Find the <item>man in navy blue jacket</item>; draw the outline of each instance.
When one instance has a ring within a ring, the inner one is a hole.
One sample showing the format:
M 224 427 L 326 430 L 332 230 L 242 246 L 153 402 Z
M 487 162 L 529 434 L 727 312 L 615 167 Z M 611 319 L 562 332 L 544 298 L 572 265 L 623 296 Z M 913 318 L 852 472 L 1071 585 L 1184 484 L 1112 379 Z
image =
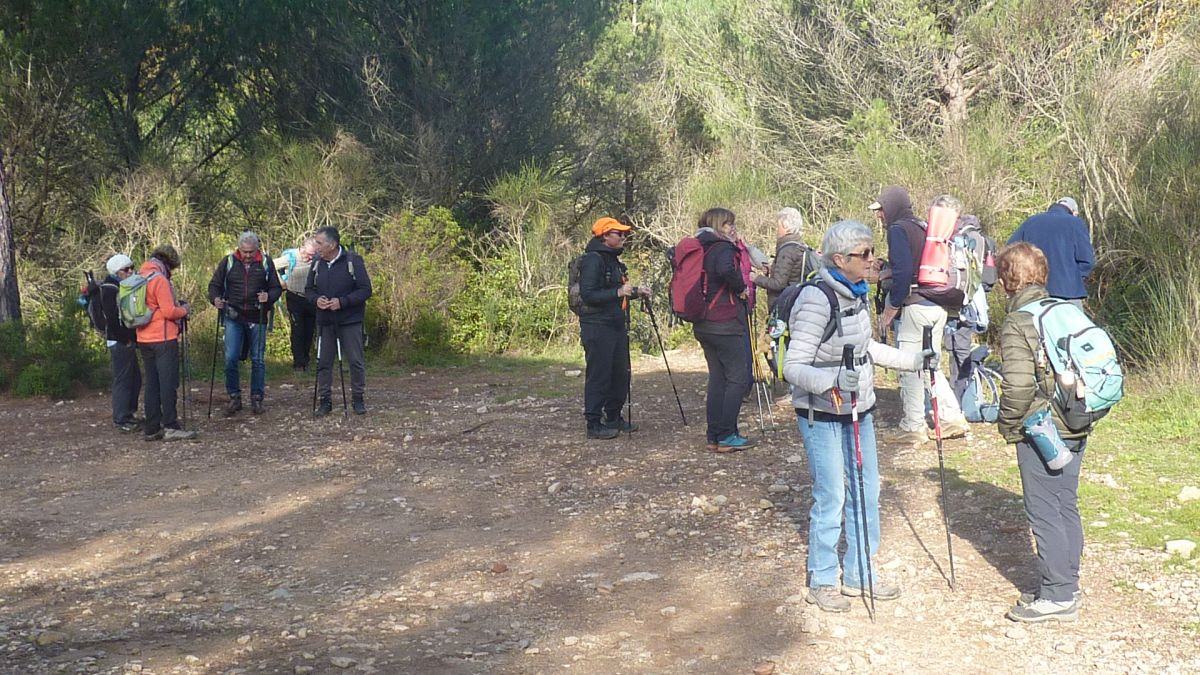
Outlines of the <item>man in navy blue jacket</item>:
M 1085 281 L 1095 264 L 1094 252 L 1086 225 L 1078 216 L 1078 205 L 1072 197 L 1064 197 L 1051 206 L 1046 212 L 1033 215 L 1023 222 L 1010 238 L 1008 244 L 1024 241 L 1037 246 L 1046 256 L 1049 266 L 1049 275 L 1046 288 L 1050 296 L 1070 301 L 1081 307 L 1083 299 L 1087 296 Z
M 340 246 L 340 237 L 336 227 L 319 228 L 314 237 L 318 254 L 309 273 L 305 295 L 317 310 L 317 323 L 319 336 L 317 386 L 320 401 L 316 413 L 319 417 L 332 411 L 332 372 L 334 357 L 342 357 L 347 361 L 351 376 L 353 410 L 357 414 L 365 414 L 365 368 L 363 323 L 365 312 L 365 303 L 372 293 L 371 281 L 362 258 L 354 252 Z

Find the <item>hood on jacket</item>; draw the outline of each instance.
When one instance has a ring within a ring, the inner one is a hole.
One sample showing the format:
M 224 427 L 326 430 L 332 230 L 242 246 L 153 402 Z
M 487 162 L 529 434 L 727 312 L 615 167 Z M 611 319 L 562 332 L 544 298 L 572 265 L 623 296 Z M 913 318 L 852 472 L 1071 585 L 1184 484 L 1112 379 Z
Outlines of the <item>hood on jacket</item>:
M 1017 293 L 1007 299 L 1006 306 L 1006 312 L 1011 313 L 1030 303 L 1049 297 L 1047 291 L 1043 285 L 1036 284 L 1032 284 L 1022 289 Z
M 913 217 L 912 203 L 908 192 L 905 188 L 898 186 L 889 186 L 882 190 L 877 200 L 883 212 L 885 222 L 892 223 L 905 217 Z
M 167 265 L 157 258 L 150 258 L 143 263 L 138 273 L 144 277 L 152 273 L 156 272 L 170 279 L 170 271 Z
M 717 242 L 723 242 L 733 244 L 730 240 L 720 234 L 715 230 L 711 228 L 702 228 L 696 232 L 696 237 L 703 245 L 707 246 Z
M 585 248 L 585 252 L 592 252 L 605 253 L 616 256 L 620 256 L 624 252 L 624 248 L 618 249 L 614 249 L 606 245 L 601 237 L 593 237 L 589 242 Z
M 788 243 L 795 242 L 807 246 L 807 244 L 803 239 L 802 235 L 789 233 L 789 234 L 777 238 L 776 243 L 776 252 L 783 245 Z

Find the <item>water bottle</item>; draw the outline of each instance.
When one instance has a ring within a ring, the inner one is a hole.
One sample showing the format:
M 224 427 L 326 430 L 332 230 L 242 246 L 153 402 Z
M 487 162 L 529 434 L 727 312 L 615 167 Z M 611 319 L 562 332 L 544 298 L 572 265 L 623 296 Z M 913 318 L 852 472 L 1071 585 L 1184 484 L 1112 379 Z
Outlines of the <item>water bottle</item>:
M 1031 444 L 1037 451 L 1050 470 L 1060 470 L 1073 460 L 1073 454 L 1067 447 L 1054 423 L 1053 417 L 1048 408 L 1044 408 L 1028 416 L 1022 423 L 1023 429 Z

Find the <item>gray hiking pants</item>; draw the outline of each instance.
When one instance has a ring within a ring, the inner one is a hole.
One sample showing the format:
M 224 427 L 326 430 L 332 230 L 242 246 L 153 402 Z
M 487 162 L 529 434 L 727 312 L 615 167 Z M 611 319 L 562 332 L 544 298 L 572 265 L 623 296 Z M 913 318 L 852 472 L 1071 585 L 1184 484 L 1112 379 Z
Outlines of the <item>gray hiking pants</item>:
M 1075 455 L 1074 459 L 1061 470 L 1050 470 L 1034 447 L 1026 442 L 1017 442 L 1017 458 L 1022 483 L 1024 507 L 1036 544 L 1040 582 L 1036 595 L 1040 598 L 1056 602 L 1070 602 L 1078 588 L 1080 561 L 1083 548 L 1083 530 L 1078 507 L 1078 485 L 1086 438 L 1071 440 L 1064 439 L 1067 446 Z
M 321 400 L 331 400 L 334 362 L 338 355 L 338 341 L 340 340 L 341 357 L 350 372 L 350 386 L 354 399 L 362 398 L 365 392 L 365 361 L 363 327 L 361 322 L 347 325 L 324 324 L 318 326 L 318 362 L 317 381 L 318 395 Z
M 136 344 L 128 344 L 116 343 L 108 348 L 112 373 L 111 403 L 113 424 L 118 426 L 132 422 L 137 409 L 142 383 L 141 371 L 138 362 Z

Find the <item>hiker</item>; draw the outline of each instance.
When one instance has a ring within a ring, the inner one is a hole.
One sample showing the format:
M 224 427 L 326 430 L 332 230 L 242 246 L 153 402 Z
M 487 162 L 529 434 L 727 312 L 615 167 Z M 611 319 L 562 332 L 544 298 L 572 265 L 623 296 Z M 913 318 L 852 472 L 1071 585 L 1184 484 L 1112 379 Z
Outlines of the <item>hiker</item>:
M 741 405 L 751 386 L 752 372 L 749 325 L 747 319 L 750 310 L 752 286 L 748 285 L 745 274 L 749 256 L 739 246 L 734 213 L 724 208 L 712 208 L 703 213 L 699 220 L 696 238 L 704 248 L 703 268 L 707 286 L 705 296 L 707 307 L 704 319 L 693 322 L 693 332 L 703 349 L 709 373 L 706 399 L 707 441 L 706 448 L 711 452 L 721 453 L 734 452 L 753 447 L 754 442 L 738 433 L 738 419 Z
M 319 402 L 316 414 L 322 416 L 332 412 L 332 383 L 334 359 L 346 359 L 350 371 L 353 411 L 361 416 L 367 412 L 364 399 L 366 382 L 364 329 L 365 303 L 372 293 L 370 278 L 362 258 L 352 251 L 341 246 L 339 232 L 335 227 L 327 226 L 317 230 L 314 236 L 316 257 L 307 278 L 305 296 L 316 307 L 316 321 L 319 333 L 317 385 Z
M 986 333 L 989 323 L 989 313 L 987 295 L 996 281 L 994 264 L 995 242 L 983 233 L 982 225 L 978 217 L 970 214 L 963 214 L 957 219 L 956 232 L 968 231 L 976 233 L 976 240 L 984 245 L 983 264 L 980 273 L 981 279 L 977 291 L 967 301 L 957 314 L 948 316 L 944 338 L 944 347 L 948 355 L 950 386 L 961 406 L 964 394 L 972 379 L 975 347 L 974 336 Z
M 127 327 L 122 323 L 117 302 L 120 282 L 134 273 L 133 261 L 125 254 L 115 254 L 106 261 L 107 276 L 100 285 L 100 303 L 104 320 L 106 345 L 109 353 L 112 372 L 112 388 L 111 399 L 113 424 L 121 432 L 130 433 L 141 429 L 141 421 L 135 418 L 142 385 L 142 376 L 137 357 L 137 336 L 135 330 Z
M 579 314 L 581 342 L 585 352 L 584 413 L 587 439 L 612 439 L 621 433 L 636 431 L 637 425 L 625 419 L 621 414 L 630 384 L 631 371 L 627 318 L 630 302 L 640 297 L 650 297 L 649 288 L 633 286 L 628 280 L 626 266 L 618 259 L 633 228 L 610 217 L 596 219 L 591 228 L 592 236 L 580 261 L 579 290 L 583 305 Z
M 929 326 L 936 337 L 943 334 L 948 315 L 947 310 L 922 294 L 922 289 L 917 286 L 917 274 L 925 242 L 926 223 L 914 215 L 909 194 L 903 187 L 891 186 L 883 189 L 877 201 L 869 206 L 886 226 L 888 247 L 888 266 L 891 270 L 891 285 L 879 323 L 879 334 L 884 337 L 898 316 L 900 321 L 895 325 L 897 347 L 903 351 L 916 352 L 921 350 L 924 330 Z M 928 429 L 925 419 L 925 388 L 920 374 L 914 370 L 900 373 L 900 384 L 903 415 L 899 425 L 903 433 L 896 439 L 901 445 L 918 446 L 934 437 L 934 430 Z M 963 437 L 968 429 L 967 423 L 940 367 L 940 340 L 934 340 L 934 348 L 937 352 L 936 391 L 939 402 L 943 438 Z M 934 205 L 952 208 L 961 211 L 961 205 L 953 197 L 943 196 L 934 201 Z
M 187 301 L 177 301 L 171 277 L 181 264 L 179 255 L 172 245 L 160 245 L 153 250 L 150 257 L 141 267 L 138 274 L 148 279 L 145 288 L 145 305 L 151 314 L 149 320 L 135 331 L 145 370 L 145 390 L 144 395 L 145 417 L 143 432 L 145 440 L 163 440 L 170 441 L 195 439 L 197 435 L 194 430 L 183 430 L 180 426 L 177 413 L 177 391 L 179 383 L 180 357 L 179 344 L 180 334 L 191 311 Z
M 290 343 L 294 372 L 307 372 L 310 360 L 316 325 L 316 309 L 305 296 L 305 286 L 316 250 L 315 238 L 310 237 L 305 239 L 301 246 L 284 250 L 279 258 L 275 258 L 275 266 L 279 271 L 285 291 L 285 306 L 288 314 L 290 330 Z
M 754 285 L 765 290 L 767 295 L 768 309 L 773 308 L 780 292 L 789 285 L 800 283 L 808 278 L 818 268 L 819 256 L 803 240 L 803 219 L 801 214 L 796 208 L 789 207 L 779 210 L 777 216 L 777 238 L 774 262 L 768 266 L 766 271 L 754 278 Z
M 1042 343 L 1032 314 L 1016 310 L 1049 295 L 1045 286 L 1049 276 L 1049 263 L 1043 252 L 1029 242 L 1017 242 L 1001 251 L 997 263 L 1000 281 L 1008 297 L 1007 313 L 1000 330 L 1002 388 L 998 429 L 1005 441 L 1016 445 L 1017 462 L 1022 484 L 1024 508 L 1036 545 L 1040 582 L 1036 593 L 1024 594 L 1006 616 L 1020 622 L 1071 621 L 1077 617 L 1079 605 L 1079 570 L 1083 544 L 1083 531 L 1078 505 L 1078 489 L 1081 465 L 1089 429 L 1073 433 L 1064 422 L 1057 407 L 1051 404 L 1049 395 L 1056 391 L 1055 376 L 1042 357 Z M 1050 406 L 1054 424 L 1074 459 L 1060 469 L 1051 470 L 1023 431 L 1023 421 L 1033 413 Z
M 1031 216 L 1022 223 L 1006 243 L 1028 242 L 1040 249 L 1046 257 L 1049 271 L 1045 287 L 1049 297 L 1067 300 L 1082 308 L 1087 294 L 1085 283 L 1095 264 L 1095 258 L 1087 227 L 1083 220 L 1078 217 L 1078 205 L 1072 197 L 1063 197 L 1049 207 L 1047 211 Z
M 251 364 L 251 412 L 256 415 L 264 412 L 264 400 L 266 373 L 265 360 L 266 339 L 273 306 L 283 292 L 272 260 L 263 254 L 260 238 L 254 232 L 246 231 L 239 236 L 238 248 L 218 261 L 208 285 L 208 300 L 222 313 L 224 334 L 224 378 L 229 401 L 225 411 L 226 416 L 233 416 L 243 408 L 240 382 L 239 363 L 244 353 L 248 353 Z
M 923 352 L 918 348 L 903 351 L 874 340 L 866 297 L 870 288 L 864 277 L 873 263 L 874 247 L 872 231 L 862 223 L 846 220 L 832 225 L 823 237 L 821 252 L 824 260 L 815 284 L 803 286 L 789 316 L 790 340 L 783 363 L 784 378 L 792 387 L 792 399 L 811 474 L 813 502 L 810 512 L 807 569 L 807 602 L 829 612 L 845 612 L 851 608 L 847 597 L 867 595 L 862 536 L 863 509 L 855 489 L 859 478 L 851 413 L 851 392 L 857 392 L 859 439 L 869 552 L 879 551 L 879 476 L 874 425 L 875 397 L 873 371 L 874 364 L 913 373 L 933 351 Z M 882 579 L 872 566 L 875 599 L 888 601 L 899 597 L 901 588 Z M 840 566 L 837 553 L 844 514 L 847 549 Z M 843 368 L 844 346 L 854 346 L 854 369 Z M 837 388 L 841 403 L 836 403 L 833 389 Z M 842 571 L 839 590 L 839 567 Z

